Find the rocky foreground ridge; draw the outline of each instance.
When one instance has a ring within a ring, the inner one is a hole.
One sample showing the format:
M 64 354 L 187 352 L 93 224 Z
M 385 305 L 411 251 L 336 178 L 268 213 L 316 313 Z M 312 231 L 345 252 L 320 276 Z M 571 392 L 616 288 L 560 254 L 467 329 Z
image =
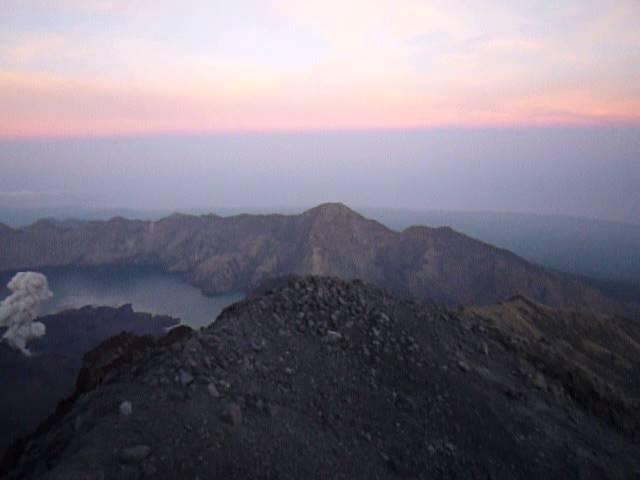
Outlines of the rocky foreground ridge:
M 188 281 L 208 294 L 218 294 L 236 291 L 250 291 L 265 279 L 290 274 L 332 275 L 347 279 L 359 278 L 405 297 L 428 302 L 469 305 L 490 304 L 520 294 L 549 305 L 588 311 L 632 312 L 577 278 L 548 271 L 504 250 L 496 248 L 446 228 L 412 227 L 398 233 L 375 221 L 367 219 L 341 204 L 324 204 L 298 215 L 239 215 L 230 217 L 173 215 L 158 221 L 137 221 L 120 218 L 91 222 L 43 220 L 23 229 L 0 228 L 0 271 L 74 265 L 157 264 L 168 271 L 182 273 Z
M 317 277 L 293 278 L 273 284 L 225 310 L 214 324 L 197 332 L 181 326 L 160 340 L 127 335 L 113 338 L 87 355 L 76 392 L 30 439 L 13 449 L 2 463 L 6 478 L 43 479 L 110 478 L 340 479 L 407 478 L 634 478 L 640 474 L 640 448 L 638 432 L 638 366 L 640 362 L 640 328 L 636 322 L 610 317 L 596 317 L 552 310 L 522 298 L 484 309 L 453 310 L 402 300 L 362 282 Z

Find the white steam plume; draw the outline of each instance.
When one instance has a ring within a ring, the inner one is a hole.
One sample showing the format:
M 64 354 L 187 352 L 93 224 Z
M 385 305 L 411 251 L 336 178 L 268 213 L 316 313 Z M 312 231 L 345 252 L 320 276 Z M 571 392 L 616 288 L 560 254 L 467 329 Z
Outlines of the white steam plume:
M 19 350 L 26 355 L 31 355 L 26 346 L 27 342 L 33 338 L 44 336 L 46 332 L 45 325 L 39 322 L 32 322 L 36 317 L 39 304 L 52 296 L 48 286 L 47 278 L 43 274 L 34 272 L 18 272 L 7 285 L 12 294 L 0 303 L 0 327 L 7 327 L 2 339 L 14 348 Z

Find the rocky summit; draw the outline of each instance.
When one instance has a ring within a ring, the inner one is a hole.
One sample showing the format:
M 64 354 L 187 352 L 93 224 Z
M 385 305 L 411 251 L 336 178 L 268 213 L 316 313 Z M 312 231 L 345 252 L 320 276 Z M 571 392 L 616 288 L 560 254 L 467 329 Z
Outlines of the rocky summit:
M 138 221 L 121 218 L 90 222 L 43 220 L 22 229 L 0 228 L 0 271 L 58 266 L 144 264 L 156 265 L 166 270 L 183 274 L 186 280 L 208 294 L 250 291 L 266 279 L 289 274 L 331 275 L 347 279 L 361 279 L 407 298 L 450 305 L 491 304 L 519 294 L 552 306 L 590 311 L 637 313 L 638 308 L 621 305 L 578 278 L 545 270 L 505 250 L 499 249 L 446 228 L 412 227 L 398 233 L 338 203 L 328 203 L 308 210 L 299 215 L 240 215 L 229 217 L 213 215 L 193 216 L 176 214 L 157 221 Z
M 268 285 L 241 302 L 227 308 L 213 325 L 196 332 L 180 326 L 158 340 L 130 336 L 112 339 L 86 355 L 77 389 L 33 435 L 13 448 L 2 464 L 3 479 L 212 478 L 241 479 L 508 478 L 636 478 L 640 473 L 637 388 L 623 379 L 637 373 L 640 339 L 637 323 L 615 319 L 615 329 L 610 331 L 609 322 L 544 308 L 523 298 L 484 309 L 450 309 L 403 300 L 363 282 L 321 277 L 293 277 Z M 546 341 L 550 331 L 562 331 L 569 321 L 584 326 L 586 335 L 582 344 L 573 337 Z

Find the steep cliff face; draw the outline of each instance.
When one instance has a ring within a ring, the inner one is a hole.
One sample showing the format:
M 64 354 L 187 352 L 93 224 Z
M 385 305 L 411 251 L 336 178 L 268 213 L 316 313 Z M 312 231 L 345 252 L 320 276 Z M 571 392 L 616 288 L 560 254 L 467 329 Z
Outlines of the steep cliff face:
M 87 355 L 77 391 L 3 464 L 5 478 L 40 479 L 83 478 L 367 479 L 376 478 L 633 478 L 640 470 L 640 447 L 634 437 L 633 421 L 637 405 L 634 390 L 621 387 L 620 393 L 602 397 L 579 378 L 558 375 L 533 356 L 539 347 L 522 341 L 522 322 L 507 319 L 522 310 L 531 323 L 544 316 L 540 331 L 562 330 L 568 312 L 557 312 L 524 300 L 480 310 L 453 310 L 403 301 L 359 281 L 347 282 L 334 278 L 291 278 L 269 286 L 225 310 L 214 324 L 196 333 L 180 327 L 156 342 L 119 335 Z M 597 349 L 565 358 L 562 340 L 547 347 L 556 355 L 552 364 L 570 368 L 599 354 Z M 626 358 L 636 358 L 637 350 L 620 347 L 604 321 L 598 345 Z M 624 375 L 626 365 L 609 365 L 615 375 Z M 634 342 L 640 341 L 636 328 L 624 334 Z
M 182 272 L 190 282 L 209 294 L 251 290 L 264 279 L 289 273 L 333 275 L 345 278 L 359 278 L 415 299 L 460 304 L 488 304 L 521 294 L 554 306 L 606 311 L 621 311 L 621 307 L 593 288 L 572 277 L 553 273 L 529 263 L 505 250 L 498 249 L 445 228 L 412 227 L 399 233 L 365 218 L 341 204 L 325 204 L 298 215 L 242 215 L 231 217 L 174 215 L 155 222 L 132 221 L 116 218 L 106 222 L 67 222 L 41 221 L 25 229 L 0 231 L 0 270 L 7 270 L 66 265 L 131 264 L 157 264 L 170 271 Z

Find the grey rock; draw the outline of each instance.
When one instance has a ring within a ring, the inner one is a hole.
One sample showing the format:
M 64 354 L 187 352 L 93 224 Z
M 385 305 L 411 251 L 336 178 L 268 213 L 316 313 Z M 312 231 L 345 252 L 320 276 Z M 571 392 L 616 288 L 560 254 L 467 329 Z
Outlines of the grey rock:
M 120 453 L 120 459 L 122 463 L 129 464 L 137 464 L 141 463 L 144 459 L 148 457 L 151 452 L 151 447 L 147 445 L 142 444 L 123 449 Z
M 128 416 L 132 414 L 133 409 L 132 407 L 132 403 L 129 401 L 124 401 L 120 404 L 119 408 L 120 414 L 124 416 Z
M 84 416 L 82 415 L 78 415 L 74 420 L 74 430 L 75 432 L 79 432 L 81 430 L 84 423 Z
M 179 382 L 183 385 L 188 385 L 193 382 L 194 378 L 190 373 L 184 370 L 180 370 L 179 375 Z
M 241 407 L 237 404 L 232 402 L 226 405 L 220 414 L 220 419 L 226 423 L 231 424 L 229 425 L 237 426 L 241 424 L 243 419 Z
M 213 383 L 209 383 L 207 387 L 208 393 L 214 398 L 219 398 L 220 396 L 220 394 L 218 390 L 214 384 Z
M 545 377 L 542 373 L 538 372 L 533 376 L 532 382 L 535 387 L 541 390 L 546 390 L 547 388 L 547 383 Z
M 326 338 L 328 342 L 333 343 L 334 343 L 342 339 L 343 337 L 339 332 L 331 330 L 329 330 L 328 332 L 327 330 Z
M 470 370 L 470 367 L 468 363 L 464 360 L 459 360 L 457 364 L 460 370 L 466 372 Z

